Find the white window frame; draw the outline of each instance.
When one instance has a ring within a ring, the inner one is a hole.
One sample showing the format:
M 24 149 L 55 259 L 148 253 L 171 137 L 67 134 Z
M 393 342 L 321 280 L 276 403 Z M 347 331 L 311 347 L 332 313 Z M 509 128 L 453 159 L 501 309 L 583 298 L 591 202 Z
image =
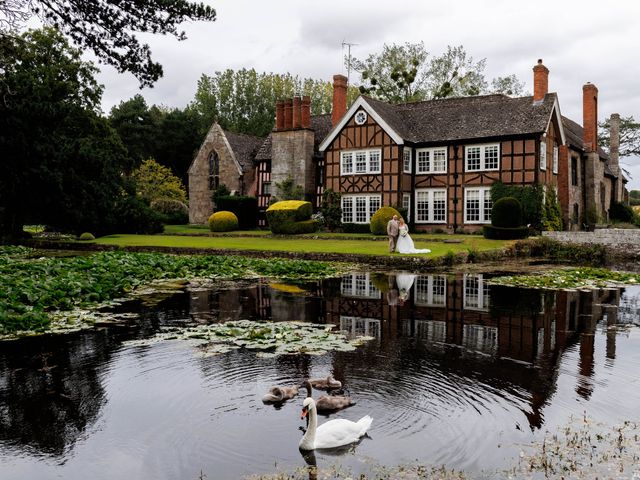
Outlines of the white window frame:
M 491 224 L 491 208 L 488 208 L 488 215 L 486 209 L 487 198 L 491 203 L 490 187 L 482 186 L 474 186 L 472 187 L 465 187 L 464 192 L 464 224 Z M 468 194 L 472 191 L 479 191 L 479 220 L 468 220 L 467 204 Z
M 367 150 L 356 150 L 340 151 L 340 167 L 341 175 L 356 175 L 377 174 L 381 174 L 382 158 L 382 149 L 371 149 Z M 363 171 L 356 171 L 356 159 L 358 154 L 365 154 L 365 167 Z M 377 169 L 371 169 L 371 158 L 372 154 L 377 154 L 378 158 L 378 164 Z M 345 168 L 345 158 L 348 156 L 351 160 L 351 169 Z
M 484 281 L 483 274 L 473 274 L 465 273 L 463 276 L 463 309 L 467 310 L 488 311 L 490 302 L 489 285 Z
M 403 193 L 402 200 L 402 207 L 407 210 L 406 211 L 406 222 L 409 222 L 411 217 L 411 208 L 410 210 L 411 202 L 411 194 L 409 193 Z
M 414 284 L 414 305 L 437 307 L 446 307 L 447 293 L 447 279 L 446 275 L 418 275 Z M 442 293 L 440 293 L 440 289 L 442 289 Z
M 491 171 L 499 171 L 501 162 L 501 154 L 500 143 L 492 143 L 490 144 L 479 144 L 469 145 L 465 146 L 465 171 L 468 172 Z M 469 151 L 474 148 L 479 148 L 479 167 L 476 169 L 469 169 Z M 486 153 L 488 149 L 497 148 L 497 167 L 487 168 L 486 164 L 486 160 L 487 156 Z
M 541 141 L 540 144 L 540 170 L 545 171 L 546 171 L 547 167 L 547 152 L 546 141 Z
M 360 273 L 356 274 L 354 273 L 345 275 L 341 278 L 341 295 L 346 297 L 369 298 L 377 299 L 381 298 L 381 292 L 373 283 L 370 278 L 370 273 Z
M 447 190 L 445 189 L 415 189 L 415 212 L 414 223 L 429 224 L 447 224 L 448 203 Z M 444 192 L 445 207 L 444 212 L 444 219 L 440 220 L 434 220 L 434 198 L 437 192 L 438 196 Z M 428 202 L 427 216 L 426 220 L 419 217 L 418 204 L 418 199 L 421 193 L 426 193 Z
M 553 150 L 552 171 L 555 174 L 559 173 L 558 172 L 559 152 L 558 146 L 554 145 Z
M 406 173 L 410 173 L 412 172 L 411 157 L 411 151 L 412 150 L 407 147 L 405 147 L 403 151 L 403 172 Z
M 341 199 L 342 215 L 342 223 L 352 223 L 365 224 L 370 223 L 371 216 L 382 206 L 380 194 L 374 194 L 372 195 L 342 195 Z M 365 199 L 366 217 L 366 221 L 357 221 L 357 213 L 356 211 L 357 199 Z M 351 214 L 349 219 L 345 217 L 345 211 L 350 210 Z M 345 208 L 345 204 L 350 204 L 350 209 Z M 372 202 L 374 206 L 377 206 L 374 211 L 372 209 Z M 373 202 L 372 199 L 378 200 Z
M 448 151 L 447 147 L 434 147 L 432 148 L 424 148 L 416 149 L 416 174 L 426 174 L 447 173 L 448 155 Z M 421 153 L 427 153 L 429 158 L 429 169 L 421 169 L 418 159 L 419 159 Z M 435 163 L 434 158 L 436 154 L 444 154 L 444 164 L 442 169 L 437 170 L 435 167 Z

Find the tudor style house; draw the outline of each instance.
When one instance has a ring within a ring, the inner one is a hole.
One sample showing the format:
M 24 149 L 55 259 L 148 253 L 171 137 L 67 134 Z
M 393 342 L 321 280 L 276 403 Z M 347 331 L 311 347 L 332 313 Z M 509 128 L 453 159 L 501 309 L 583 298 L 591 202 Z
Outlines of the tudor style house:
M 554 188 L 560 200 L 566 229 L 580 229 L 588 210 L 592 209 L 602 218 L 606 218 L 611 200 L 619 197 L 624 188 L 619 168 L 607 165 L 610 160 L 597 146 L 597 89 L 589 83 L 583 89 L 584 122 L 582 127 L 561 116 L 557 95 L 548 91 L 548 71 L 540 59 L 534 69 L 534 96 L 512 98 L 502 95 L 492 95 L 444 99 L 396 105 L 360 96 L 318 147 L 325 154 L 324 186 L 340 193 L 342 197 L 343 222 L 366 223 L 381 205 L 396 205 L 407 209 L 410 222 L 419 230 L 477 231 L 490 222 L 491 206 L 490 187 L 496 181 L 518 185 L 538 184 Z M 570 122 L 569 136 L 565 131 Z

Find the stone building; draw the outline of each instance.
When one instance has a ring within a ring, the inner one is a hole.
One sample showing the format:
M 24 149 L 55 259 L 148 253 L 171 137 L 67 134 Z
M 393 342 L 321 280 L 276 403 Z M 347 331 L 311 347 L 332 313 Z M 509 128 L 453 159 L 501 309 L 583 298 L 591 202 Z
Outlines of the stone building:
M 233 194 L 256 196 L 256 183 L 254 163 L 255 154 L 263 142 L 264 138 L 224 131 L 217 122 L 212 125 L 188 171 L 189 181 L 189 222 L 193 224 L 205 224 L 213 211 L 212 193 L 220 185 L 224 184 Z

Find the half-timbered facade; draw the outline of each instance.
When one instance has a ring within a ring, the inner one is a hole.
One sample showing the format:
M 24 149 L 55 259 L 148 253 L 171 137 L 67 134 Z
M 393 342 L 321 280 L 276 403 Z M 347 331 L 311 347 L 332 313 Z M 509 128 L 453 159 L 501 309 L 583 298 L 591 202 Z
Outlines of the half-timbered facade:
M 547 92 L 547 68 L 540 62 L 534 68 L 534 96 L 512 98 L 502 95 L 492 95 L 445 99 L 394 105 L 364 96 L 359 97 L 319 146 L 325 155 L 325 177 L 324 186 L 340 193 L 342 197 L 343 223 L 368 223 L 378 207 L 387 205 L 406 208 L 409 221 L 418 231 L 477 231 L 491 222 L 491 185 L 498 181 L 514 185 L 541 185 L 553 188 L 562 202 L 562 182 L 566 182 L 567 158 L 562 158 L 561 151 L 567 140 L 556 93 Z M 611 200 L 611 178 L 607 178 L 605 166 L 591 168 L 586 181 L 599 186 L 587 191 L 581 210 L 583 214 L 589 202 L 605 215 Z

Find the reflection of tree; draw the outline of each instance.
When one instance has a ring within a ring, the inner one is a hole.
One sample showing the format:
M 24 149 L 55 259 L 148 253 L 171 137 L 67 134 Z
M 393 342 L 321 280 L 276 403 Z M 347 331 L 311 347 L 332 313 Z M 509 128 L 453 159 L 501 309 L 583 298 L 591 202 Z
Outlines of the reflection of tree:
M 107 330 L 62 337 L 38 338 L 3 344 L 3 352 L 0 357 L 0 441 L 34 450 L 38 453 L 56 456 L 62 455 L 95 420 L 104 401 L 104 390 L 99 376 L 117 340 Z

